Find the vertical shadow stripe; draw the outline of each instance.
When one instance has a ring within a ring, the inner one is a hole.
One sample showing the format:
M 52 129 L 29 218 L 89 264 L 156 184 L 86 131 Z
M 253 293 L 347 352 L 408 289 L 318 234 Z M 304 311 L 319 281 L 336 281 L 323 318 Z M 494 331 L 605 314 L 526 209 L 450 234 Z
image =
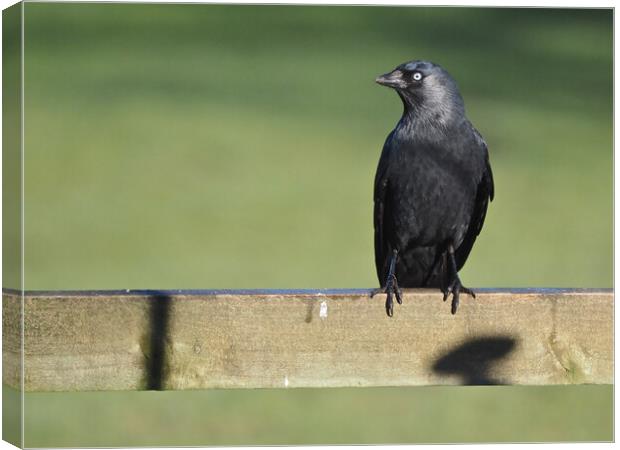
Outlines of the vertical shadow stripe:
M 171 297 L 167 295 L 159 293 L 154 293 L 151 298 L 150 313 L 150 353 L 147 360 L 147 390 L 161 390 L 165 385 L 166 340 L 167 340 L 170 309 L 171 301 Z

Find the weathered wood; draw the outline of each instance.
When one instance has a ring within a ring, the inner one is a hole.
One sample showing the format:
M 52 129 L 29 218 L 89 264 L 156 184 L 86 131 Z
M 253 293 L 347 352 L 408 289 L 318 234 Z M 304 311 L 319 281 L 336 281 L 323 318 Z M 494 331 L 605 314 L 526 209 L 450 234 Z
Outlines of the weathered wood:
M 397 386 L 451 384 L 518 384 L 539 385 L 613 382 L 613 292 L 609 290 L 479 290 L 475 300 L 465 296 L 455 317 L 436 290 L 406 290 L 403 305 L 396 305 L 394 318 L 385 316 L 383 294 L 370 299 L 366 290 L 286 291 L 173 291 L 27 292 L 23 298 L 25 314 L 25 389 L 31 391 L 172 389 L 284 387 Z M 19 385 L 20 311 L 21 295 L 7 289 L 3 293 L 3 382 L 15 387 Z

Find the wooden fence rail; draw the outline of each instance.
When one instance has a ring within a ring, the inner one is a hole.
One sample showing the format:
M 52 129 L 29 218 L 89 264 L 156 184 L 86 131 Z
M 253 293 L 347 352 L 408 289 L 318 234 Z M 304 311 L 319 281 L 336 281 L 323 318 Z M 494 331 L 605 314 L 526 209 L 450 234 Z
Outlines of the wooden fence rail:
M 516 384 L 539 385 L 594 383 L 613 383 L 613 292 L 609 290 L 524 289 L 510 290 L 479 290 L 475 300 L 465 296 L 455 317 L 437 290 L 405 290 L 403 305 L 396 305 L 393 319 L 385 315 L 383 294 L 370 299 L 368 290 L 258 291 L 98 291 L 24 292 L 5 289 L 3 293 L 3 382 L 18 389 L 22 379 L 25 391 L 127 390 L 160 389 L 333 387 L 340 386 L 400 386 L 453 384 Z

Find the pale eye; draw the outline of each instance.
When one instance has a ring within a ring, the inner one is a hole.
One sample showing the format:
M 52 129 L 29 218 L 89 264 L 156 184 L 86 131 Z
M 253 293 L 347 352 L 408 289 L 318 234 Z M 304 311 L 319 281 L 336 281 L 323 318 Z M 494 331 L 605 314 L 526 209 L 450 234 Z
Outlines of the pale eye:
M 422 74 L 419 72 L 414 72 L 412 76 L 413 80 L 416 81 L 420 81 L 422 78 Z

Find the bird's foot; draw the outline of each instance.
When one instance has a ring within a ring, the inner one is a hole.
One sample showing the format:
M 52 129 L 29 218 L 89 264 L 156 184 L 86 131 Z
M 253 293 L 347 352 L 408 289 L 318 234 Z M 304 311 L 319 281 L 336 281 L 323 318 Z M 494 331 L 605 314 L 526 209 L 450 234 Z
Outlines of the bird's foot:
M 389 317 L 393 317 L 393 298 L 395 297 L 398 304 L 402 304 L 402 292 L 398 285 L 397 279 L 395 275 L 392 275 L 387 278 L 386 286 L 383 288 L 374 289 L 370 294 L 371 298 L 380 293 L 387 293 L 385 308 L 386 306 L 386 312 Z
M 451 283 L 447 286 L 443 292 L 443 299 L 445 302 L 451 293 L 452 297 L 451 314 L 456 314 L 458 307 L 459 303 L 459 299 L 460 293 L 468 294 L 473 298 L 475 298 L 475 293 L 471 289 L 467 288 L 462 285 L 458 275 L 454 277 Z

